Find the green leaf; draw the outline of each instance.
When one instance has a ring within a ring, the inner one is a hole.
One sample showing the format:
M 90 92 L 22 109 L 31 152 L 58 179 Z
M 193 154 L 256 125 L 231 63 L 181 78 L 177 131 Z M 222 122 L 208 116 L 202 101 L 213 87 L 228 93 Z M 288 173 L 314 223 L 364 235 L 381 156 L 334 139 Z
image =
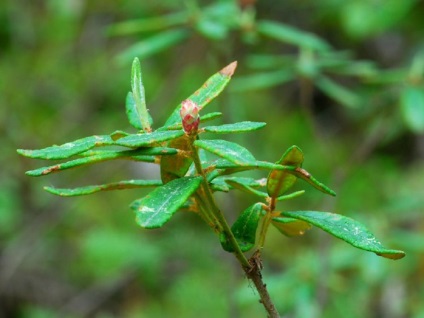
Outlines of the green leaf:
M 136 221 L 141 227 L 149 229 L 162 227 L 187 200 L 199 187 L 203 179 L 202 177 L 185 177 L 176 179 L 154 190 L 145 197 L 137 200 L 132 203 L 130 207 L 136 214 Z
M 289 172 L 299 178 L 300 178 L 305 181 L 311 185 L 315 188 L 324 193 L 334 196 L 336 196 L 336 193 L 328 187 L 316 179 L 308 172 L 304 169 L 297 167 L 297 168 L 293 170 L 289 170 Z
M 123 181 L 99 185 L 93 185 L 75 188 L 64 188 L 44 187 L 44 190 L 56 195 L 67 197 L 72 196 L 76 196 L 87 195 L 103 191 L 117 190 L 139 188 L 152 187 L 161 186 L 162 182 L 159 180 L 127 180 Z
M 298 220 L 293 218 L 285 217 L 274 217 L 271 222 L 281 233 L 285 235 L 290 237 L 295 236 L 302 235 L 308 230 L 312 227 L 311 226 L 310 224 L 304 221 Z
M 416 133 L 424 133 L 424 87 L 418 87 L 408 86 L 402 91 L 400 101 L 401 111 L 404 121 L 410 130 Z
M 340 85 L 329 78 L 324 76 L 320 76 L 320 77 L 316 79 L 315 83 L 318 87 L 321 90 L 330 97 L 341 104 L 348 107 L 352 108 L 356 108 L 360 106 L 361 100 L 359 96 L 355 93 Z
M 137 55 L 140 59 L 144 59 L 152 55 L 165 50 L 174 45 L 182 41 L 187 38 L 189 34 L 188 30 L 184 29 L 170 29 L 172 30 L 165 31 L 145 39 L 131 46 L 121 53 L 117 58 L 119 63 L 124 63 L 132 60 Z
M 164 141 L 175 139 L 184 135 L 184 131 L 181 130 L 177 131 L 157 131 L 149 133 L 137 134 L 130 135 L 119 140 L 115 143 L 118 145 L 135 148 L 140 147 L 144 147 L 156 145 Z
M 197 140 L 193 143 L 196 147 L 201 148 L 229 161 L 238 165 L 248 165 L 254 163 L 256 160 L 252 154 L 245 148 L 235 143 L 222 140 Z
M 143 129 L 143 124 L 141 120 L 141 116 L 138 111 L 137 108 L 132 92 L 128 92 L 126 99 L 126 112 L 129 123 L 135 128 L 142 131 Z M 153 120 L 149 113 L 147 112 L 147 119 L 150 126 L 153 124 Z
M 294 212 L 283 212 L 282 215 L 307 222 L 319 228 L 336 237 L 341 239 L 357 248 L 376 253 L 378 255 L 386 258 L 395 259 L 403 258 L 406 255 L 403 251 L 384 248 L 374 235 L 367 230 L 362 224 L 348 217 L 337 214 L 327 212 L 305 211 L 296 211 Z
M 257 23 L 257 31 L 262 34 L 273 39 L 298 46 L 300 47 L 313 49 L 319 51 L 326 51 L 330 49 L 330 47 L 325 41 L 311 33 L 308 33 L 280 23 L 272 21 L 266 21 L 262 20 Z
M 266 185 L 266 179 L 261 179 L 257 180 L 253 178 L 243 177 L 216 177 L 211 181 L 211 185 L 214 190 L 219 191 L 227 192 L 231 189 L 233 188 L 230 184 L 232 180 L 233 181 L 238 182 L 236 183 L 242 184 L 251 188 L 253 188 L 262 187 Z M 230 183 L 227 183 L 227 181 L 230 181 Z
M 231 228 L 231 232 L 232 231 L 240 247 L 241 251 L 245 252 L 249 250 L 254 247 L 256 239 L 256 233 L 262 212 L 263 208 L 263 203 L 256 203 L 249 207 L 241 213 Z M 223 249 L 229 252 L 234 252 L 234 249 L 227 239 L 224 234 L 221 234 L 220 238 Z
M 208 132 L 219 133 L 232 133 L 247 132 L 257 130 L 264 127 L 267 124 L 262 122 L 257 122 L 243 121 L 245 122 L 241 122 L 232 124 L 228 124 L 216 126 L 212 126 L 204 127 L 204 131 Z
M 176 139 L 170 141 L 167 146 L 178 149 L 183 151 L 171 157 L 161 157 L 160 168 L 161 178 L 164 184 L 174 179 L 179 178 L 185 176 L 193 161 L 193 159 L 185 153 L 191 150 L 191 142 L 188 136 L 184 135 Z
M 273 170 L 268 174 L 267 185 L 267 191 L 270 197 L 278 197 L 285 193 L 287 190 L 293 186 L 297 179 L 295 176 L 288 171 L 277 170 Z M 280 160 L 275 163 L 277 164 L 292 166 L 297 167 L 301 167 L 304 160 L 303 151 L 302 153 L 301 149 L 294 145 L 287 149 L 286 151 L 280 159 Z
M 305 192 L 304 190 L 300 190 L 286 195 L 279 196 L 276 200 L 278 201 L 282 201 L 298 197 L 304 194 Z
M 262 198 L 265 198 L 269 196 L 264 192 L 254 189 L 247 184 L 243 182 L 240 182 L 236 180 L 227 179 L 226 182 L 228 184 L 232 187 L 236 189 L 240 190 L 244 192 L 258 196 Z
M 195 92 L 188 98 L 192 101 L 197 104 L 200 109 L 204 107 L 222 92 L 225 87 L 229 82 L 237 66 L 237 61 L 231 63 L 213 75 Z M 181 108 L 181 103 L 175 109 L 164 125 L 164 127 L 171 126 L 178 124 L 181 120 L 179 112 Z
M 127 95 L 126 108 L 130 123 L 135 125 L 134 127 L 141 125 L 141 129 L 146 132 L 151 132 L 151 122 L 152 120 L 148 113 L 146 105 L 145 92 L 144 87 L 142 82 L 142 78 L 140 62 L 138 58 L 134 58 L 132 65 L 131 78 L 131 82 L 132 94 Z
M 95 147 L 110 145 L 114 145 L 115 143 L 111 136 L 107 135 L 96 135 L 69 142 L 58 146 L 56 145 L 42 149 L 34 150 L 30 150 L 18 149 L 17 152 L 22 155 L 27 157 L 34 158 L 54 160 L 55 159 L 64 159 L 78 154 L 86 151 Z
M 295 73 L 291 70 L 287 69 L 282 70 L 265 72 L 248 75 L 235 79 L 231 87 L 231 91 L 234 92 L 249 91 L 253 90 L 268 89 L 276 86 L 281 85 L 291 80 L 295 77 Z
M 146 18 L 131 20 L 119 23 L 116 23 L 107 28 L 108 34 L 113 36 L 120 35 L 124 35 L 141 32 L 148 32 L 166 29 L 173 26 L 180 25 L 186 23 L 189 17 L 188 12 L 184 11 L 185 12 L 179 12 L 167 14 Z
M 41 176 L 60 171 L 85 165 L 92 164 L 105 161 L 119 159 L 127 159 L 140 161 L 145 156 L 149 156 L 145 159 L 149 159 L 150 156 L 159 155 L 169 155 L 176 154 L 178 150 L 170 148 L 159 147 L 157 148 L 146 148 L 134 150 L 124 151 L 102 151 L 96 152 L 90 156 L 85 157 L 54 165 L 33 170 L 27 171 L 26 174 L 30 176 Z

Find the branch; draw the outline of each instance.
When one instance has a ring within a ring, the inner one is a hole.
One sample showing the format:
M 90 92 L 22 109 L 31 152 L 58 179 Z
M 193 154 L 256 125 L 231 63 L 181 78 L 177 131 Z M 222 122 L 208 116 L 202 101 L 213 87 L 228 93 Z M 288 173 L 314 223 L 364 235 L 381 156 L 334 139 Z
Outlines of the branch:
M 265 308 L 268 314 L 268 318 L 279 318 L 280 316 L 271 299 L 265 284 L 262 279 L 262 275 L 261 270 L 263 268 L 259 250 L 257 250 L 252 256 L 249 260 L 250 267 L 243 267 L 244 272 L 245 271 L 247 278 L 251 280 L 254 284 L 260 296 L 260 301 Z

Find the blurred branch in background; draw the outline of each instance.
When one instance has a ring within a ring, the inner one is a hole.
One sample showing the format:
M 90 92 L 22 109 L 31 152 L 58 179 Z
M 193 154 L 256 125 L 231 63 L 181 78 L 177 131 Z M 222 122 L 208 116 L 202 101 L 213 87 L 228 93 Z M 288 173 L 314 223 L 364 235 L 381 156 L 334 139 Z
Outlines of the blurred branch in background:
M 163 117 L 167 110 L 158 109 L 157 105 L 173 107 L 213 70 L 234 60 L 239 61 L 239 73 L 229 87 L 230 93 L 212 107 L 230 114 L 227 122 L 247 117 L 281 129 L 263 132 L 266 144 L 253 140 L 245 141 L 258 157 L 279 158 L 281 149 L 296 143 L 312 158 L 320 158 L 309 168 L 321 172 L 320 179 L 333 173 L 332 181 L 325 181 L 339 193 L 332 210 L 364 220 L 377 235 L 407 252 L 408 257 L 400 264 L 385 263 L 373 256 L 343 248 L 343 243 L 329 242 L 321 235 L 322 248 L 314 252 L 311 242 L 319 235 L 313 231 L 301 240 L 282 239 L 276 235 L 267 239 L 268 258 L 264 259 L 265 275 L 271 277 L 268 287 L 271 295 L 279 295 L 278 309 L 295 317 L 418 317 L 424 314 L 423 254 L 424 106 L 423 4 L 419 1 L 376 1 L 360 0 L 349 3 L 340 0 L 308 1 L 165 1 L 153 3 L 126 0 L 122 2 L 46 1 L 25 2 L 7 0 L 0 3 L 0 143 L 3 147 L 0 158 L 2 164 L 0 192 L 1 282 L 0 317 L 54 317 L 65 310 L 75 316 L 113 314 L 120 316 L 155 317 L 170 315 L 188 317 L 197 309 L 210 312 L 213 317 L 260 317 L 262 311 L 242 285 L 236 298 L 231 293 L 232 285 L 243 284 L 243 276 L 229 283 L 221 280 L 221 271 L 232 271 L 230 265 L 212 268 L 210 258 L 225 258 L 216 247 L 203 248 L 211 241 L 200 225 L 196 233 L 187 225 L 197 220 L 184 217 L 158 235 L 139 233 L 125 205 L 141 193 L 98 195 L 86 203 L 74 201 L 68 206 L 38 192 L 41 183 L 28 181 L 22 172 L 29 169 L 26 160 L 16 160 L 16 147 L 35 148 L 48 144 L 60 144 L 65 140 L 114 130 L 116 122 L 124 122 L 123 109 L 127 90 L 127 67 L 136 54 L 149 77 L 146 88 L 152 111 Z M 105 182 L 104 169 L 108 170 L 108 177 L 149 173 L 151 168 L 104 163 L 103 169 L 69 173 L 67 183 Z M 287 209 L 301 205 L 331 208 L 329 203 L 310 193 L 306 199 L 287 203 Z M 225 204 L 229 210 L 242 211 L 248 204 L 241 194 Z M 212 292 L 208 297 L 198 296 L 203 288 Z M 202 250 L 214 250 L 214 255 L 202 254 Z M 48 184 L 61 183 L 52 176 Z M 216 292 L 216 282 L 223 288 Z

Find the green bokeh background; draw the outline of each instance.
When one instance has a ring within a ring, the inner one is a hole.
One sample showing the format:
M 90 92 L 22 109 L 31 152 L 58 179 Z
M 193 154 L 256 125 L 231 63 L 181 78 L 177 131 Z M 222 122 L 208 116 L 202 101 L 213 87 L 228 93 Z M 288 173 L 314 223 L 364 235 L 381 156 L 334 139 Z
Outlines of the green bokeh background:
M 34 149 L 95 134 L 106 134 L 118 129 L 133 131 L 126 119 L 124 101 L 130 86 L 130 61 L 120 57 L 133 44 L 166 31 L 168 27 L 124 36 L 109 36 L 106 29 L 114 23 L 189 10 L 198 10 L 200 17 L 207 7 L 235 1 L 161 1 L 148 5 L 147 1 L 5 0 L 0 3 L 0 194 L 0 317 L 265 317 L 264 311 L 233 257 L 222 250 L 216 236 L 195 215 L 178 213 L 163 229 L 152 231 L 143 230 L 137 226 L 128 204 L 148 192 L 143 190 L 118 191 L 77 198 L 60 198 L 42 191 L 44 185 L 63 187 L 103 183 L 127 179 L 159 177 L 156 166 L 127 162 L 110 162 L 40 178 L 28 178 L 23 172 L 46 164 L 18 156 L 16 148 Z M 294 188 L 307 190 L 306 195 L 281 205 L 284 210 L 320 210 L 340 213 L 362 221 L 387 247 L 406 250 L 406 259 L 391 261 L 354 248 L 314 228 L 301 238 L 285 238 L 275 230 L 270 231 L 264 251 L 264 279 L 279 311 L 289 317 L 424 317 L 424 132 L 412 128 L 401 112 L 405 79 L 377 85 L 349 77 L 335 80 L 361 97 L 361 106 L 350 108 L 314 88 L 304 103 L 305 88 L 299 79 L 268 88 L 237 91 L 231 86 L 209 106 L 210 110 L 223 111 L 223 123 L 247 120 L 268 122 L 266 128 L 254 133 L 227 137 L 249 148 L 259 160 L 277 161 L 288 146 L 297 144 L 305 153 L 304 167 L 337 192 L 337 198 L 328 198 L 299 181 Z M 257 18 L 275 21 L 312 33 L 326 40 L 337 51 L 350 50 L 353 58 L 373 61 L 381 69 L 413 73 L 417 90 L 423 94 L 423 72 L 410 70 L 424 43 L 424 4 L 415 0 L 290 1 L 239 1 L 240 5 L 254 4 Z M 189 35 L 186 39 L 141 59 L 147 103 L 157 125 L 164 122 L 169 112 L 196 89 L 212 74 L 235 59 L 239 64 L 233 81 L 257 72 L 248 65 L 252 54 L 298 54 L 296 47 L 268 39 L 252 40 L 235 27 L 227 33 L 219 26 L 229 24 L 225 22 L 186 25 Z M 237 192 L 216 195 L 224 212 L 231 221 L 254 200 Z M 379 79 L 383 82 L 390 76 L 382 72 Z M 424 107 L 418 97 L 416 105 Z

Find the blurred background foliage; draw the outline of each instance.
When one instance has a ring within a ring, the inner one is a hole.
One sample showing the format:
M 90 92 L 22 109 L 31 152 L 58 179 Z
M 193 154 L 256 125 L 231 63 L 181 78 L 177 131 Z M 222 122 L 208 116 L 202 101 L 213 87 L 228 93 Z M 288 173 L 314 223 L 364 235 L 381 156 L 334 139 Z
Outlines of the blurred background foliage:
M 340 213 L 360 220 L 388 246 L 405 250 L 407 258 L 393 262 L 353 248 L 314 229 L 299 238 L 285 238 L 275 231 L 268 236 L 264 253 L 265 279 L 278 309 L 288 317 L 424 317 L 424 186 L 424 2 L 416 0 L 376 0 L 266 1 L 244 0 L 187 1 L 169 0 L 160 1 L 4 0 L 0 5 L 0 159 L 2 168 L 0 172 L 0 317 L 261 317 L 265 314 L 232 256 L 222 251 L 217 239 L 197 217 L 181 213 L 161 230 L 143 231 L 136 226 L 127 204 L 144 195 L 138 190 L 101 193 L 88 197 L 63 199 L 43 192 L 42 185 L 63 187 L 101 183 L 133 178 L 157 177 L 156 166 L 115 162 L 38 179 L 27 178 L 23 172 L 35 168 L 36 162 L 17 156 L 15 148 L 40 148 L 95 134 L 107 134 L 117 129 L 130 130 L 124 111 L 125 96 L 130 87 L 130 63 L 135 55 L 141 60 L 148 105 L 156 123 L 163 122 L 174 107 L 202 84 L 206 78 L 233 60 L 239 60 L 238 68 L 229 88 L 209 107 L 223 112 L 225 124 L 241 120 L 266 121 L 268 127 L 252 135 L 231 136 L 252 151 L 258 159 L 277 161 L 288 146 L 296 143 L 305 153 L 305 167 L 337 192 L 337 198 L 327 198 L 300 182 L 295 187 L 308 190 L 303 197 L 282 203 L 283 210 L 320 210 Z M 240 193 L 217 196 L 230 220 L 253 201 Z

